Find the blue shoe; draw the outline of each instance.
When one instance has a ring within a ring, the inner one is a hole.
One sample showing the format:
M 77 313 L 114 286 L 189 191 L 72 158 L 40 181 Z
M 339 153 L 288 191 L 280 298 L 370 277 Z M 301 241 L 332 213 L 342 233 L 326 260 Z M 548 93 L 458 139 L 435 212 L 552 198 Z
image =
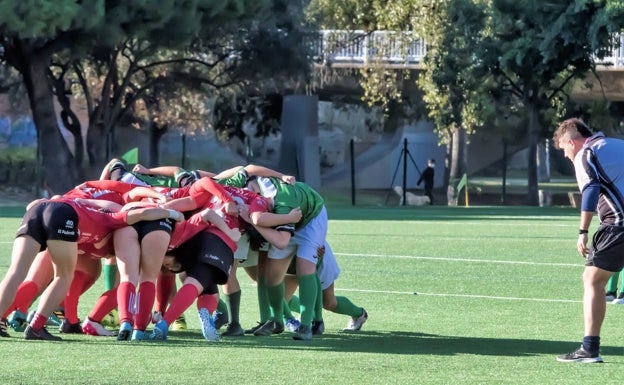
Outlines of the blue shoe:
M 161 341 L 167 340 L 168 329 L 168 325 L 167 324 L 164 320 L 161 320 L 155 324 L 152 332 L 149 336 L 148 339 L 150 340 Z
M 294 332 L 299 328 L 300 324 L 300 323 L 297 319 L 291 318 L 293 319 L 288 319 L 285 324 L 285 329 L 290 332 Z
M 129 340 L 134 341 L 148 340 L 148 335 L 143 331 L 134 329 L 132 332 L 131 339 Z
M 64 309 L 60 308 L 54 310 L 52 314 L 49 317 L 47 323 L 46 321 L 46 325 L 56 326 L 60 327 L 65 317 Z
M 132 325 L 128 322 L 123 322 L 120 326 L 120 328 L 117 336 L 117 340 L 120 341 L 126 341 L 130 340 L 132 332 Z
M 209 341 L 219 341 L 219 334 L 217 329 L 215 325 L 215 316 L 210 315 L 209 311 L 205 308 L 201 308 L 199 311 L 199 316 L 202 329 L 202 333 L 205 339 Z M 216 310 L 215 313 L 216 316 Z
M 9 316 L 7 320 L 8 325 L 12 328 L 17 332 L 23 332 L 28 324 L 26 319 L 26 315 L 19 311 L 20 310 L 14 310 Z

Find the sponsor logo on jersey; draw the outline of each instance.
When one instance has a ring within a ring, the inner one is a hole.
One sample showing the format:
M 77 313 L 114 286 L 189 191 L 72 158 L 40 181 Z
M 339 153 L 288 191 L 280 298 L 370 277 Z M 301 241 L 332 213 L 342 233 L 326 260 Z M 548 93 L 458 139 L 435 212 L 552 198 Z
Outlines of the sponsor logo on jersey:
M 65 227 L 68 228 L 74 228 L 74 221 L 72 220 L 67 220 L 65 224 Z

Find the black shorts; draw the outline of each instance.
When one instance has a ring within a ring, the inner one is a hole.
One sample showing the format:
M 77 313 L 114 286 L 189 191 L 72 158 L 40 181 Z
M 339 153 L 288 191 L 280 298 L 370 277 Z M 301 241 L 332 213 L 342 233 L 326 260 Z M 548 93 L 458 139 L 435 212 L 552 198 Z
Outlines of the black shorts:
M 182 268 L 186 274 L 200 282 L 205 289 L 201 294 L 213 294 L 217 292 L 216 284 L 226 284 L 232 267 L 234 254 L 231 248 L 216 235 L 208 232 L 201 232 L 170 253 L 176 257 L 176 260 L 182 264 Z
M 186 171 L 182 173 L 176 177 L 176 181 L 178 182 L 179 187 L 186 187 L 191 185 L 200 179 L 199 174 L 197 170 L 193 171 Z
M 77 242 L 79 235 L 78 225 L 79 221 L 78 215 L 72 206 L 62 202 L 45 201 L 37 204 L 27 211 L 22 220 L 21 224 L 16 233 L 16 238 L 22 236 L 28 235 L 37 241 L 41 246 L 40 251 L 47 249 L 47 240 L 58 240 L 70 242 Z
M 156 231 L 164 231 L 169 235 L 172 233 L 174 224 L 173 220 L 167 218 L 163 219 L 151 221 L 141 221 L 131 225 L 136 231 L 138 235 L 138 238 L 139 244 L 145 236 L 150 233 Z
M 125 165 L 122 161 L 118 161 L 109 166 L 109 179 L 112 180 L 117 181 L 121 181 L 122 177 L 128 172 Z
M 624 266 L 624 226 L 601 225 L 593 235 L 591 251 L 586 261 L 586 266 L 594 266 L 607 271 L 616 272 L 621 271 Z

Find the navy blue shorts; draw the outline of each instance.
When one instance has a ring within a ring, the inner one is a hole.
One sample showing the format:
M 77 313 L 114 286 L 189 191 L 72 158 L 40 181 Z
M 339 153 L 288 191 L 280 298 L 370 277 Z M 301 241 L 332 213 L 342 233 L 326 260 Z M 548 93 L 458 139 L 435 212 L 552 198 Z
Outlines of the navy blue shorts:
M 72 206 L 62 202 L 48 201 L 45 201 L 35 204 L 31 209 L 26 212 L 16 233 L 16 237 L 28 235 L 38 242 L 41 246 L 40 251 L 47 249 L 47 240 L 58 240 L 70 242 L 77 242 L 79 235 L 78 227 L 79 221 L 78 215 Z
M 607 271 L 616 272 L 621 271 L 624 266 L 624 226 L 601 225 L 593 235 L 591 251 L 586 261 L 586 266 L 594 266 Z
M 171 252 L 170 252 L 182 266 L 187 275 L 196 279 L 205 289 L 201 294 L 214 294 L 218 292 L 216 284 L 226 284 L 232 267 L 234 254 L 230 247 L 216 235 L 208 232 L 201 232 Z
M 148 234 L 155 231 L 164 231 L 169 235 L 172 233 L 174 224 L 173 220 L 167 218 L 151 221 L 141 221 L 131 225 L 136 231 L 138 235 L 138 239 L 139 243 L 142 242 L 143 238 Z

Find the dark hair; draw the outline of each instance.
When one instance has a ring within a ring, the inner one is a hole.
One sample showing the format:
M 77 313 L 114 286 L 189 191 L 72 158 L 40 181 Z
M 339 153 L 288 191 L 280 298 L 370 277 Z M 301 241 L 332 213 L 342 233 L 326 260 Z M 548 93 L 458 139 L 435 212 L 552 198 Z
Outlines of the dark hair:
M 249 239 L 250 249 L 255 251 L 259 250 L 262 246 L 263 244 L 267 242 L 254 226 L 250 224 L 248 224 L 245 230 L 248 235 Z

